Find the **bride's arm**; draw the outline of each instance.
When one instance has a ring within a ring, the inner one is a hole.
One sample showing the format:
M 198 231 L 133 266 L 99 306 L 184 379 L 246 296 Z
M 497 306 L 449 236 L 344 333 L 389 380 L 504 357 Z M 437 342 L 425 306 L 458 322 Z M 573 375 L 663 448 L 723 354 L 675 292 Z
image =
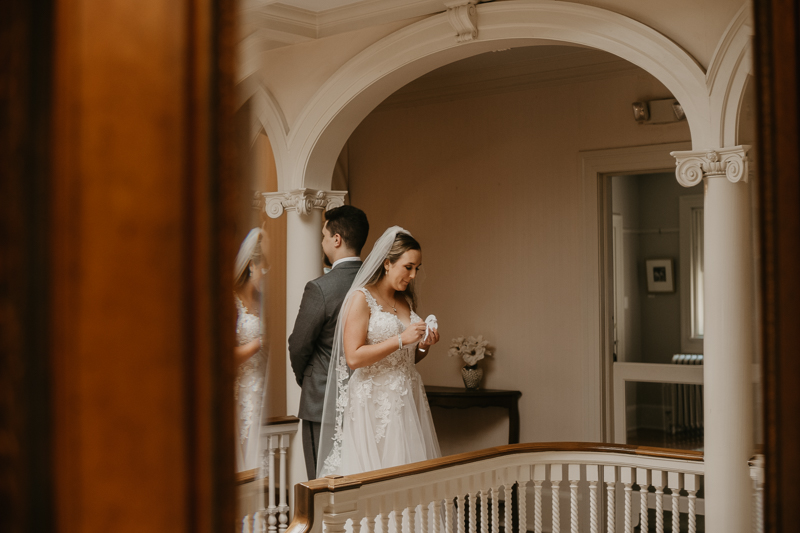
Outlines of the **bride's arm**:
M 394 336 L 378 344 L 367 344 L 367 333 L 369 324 L 370 312 L 364 293 L 357 292 L 354 296 L 344 327 L 343 341 L 345 356 L 348 365 L 352 370 L 376 363 L 395 351 L 399 348 L 398 336 Z M 412 344 L 420 339 L 425 329 L 425 322 L 419 322 L 408 327 L 401 335 L 403 345 Z

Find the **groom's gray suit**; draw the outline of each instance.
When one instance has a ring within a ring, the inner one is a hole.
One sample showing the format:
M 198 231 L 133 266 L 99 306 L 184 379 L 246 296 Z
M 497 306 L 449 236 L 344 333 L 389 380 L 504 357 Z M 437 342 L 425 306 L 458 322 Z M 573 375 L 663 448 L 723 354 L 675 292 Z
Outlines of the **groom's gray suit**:
M 334 335 L 341 305 L 362 264 L 360 260 L 341 262 L 328 273 L 306 284 L 299 311 L 292 333 L 289 338 L 289 351 L 291 363 L 297 382 L 302 388 L 298 417 L 303 420 L 303 442 L 306 465 L 309 479 L 316 479 L 316 464 L 323 404 Z

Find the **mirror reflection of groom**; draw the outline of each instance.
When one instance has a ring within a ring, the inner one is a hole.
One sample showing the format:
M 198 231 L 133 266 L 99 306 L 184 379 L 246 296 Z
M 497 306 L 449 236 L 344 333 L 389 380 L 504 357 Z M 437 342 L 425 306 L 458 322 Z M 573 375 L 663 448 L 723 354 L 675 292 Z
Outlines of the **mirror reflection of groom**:
M 317 462 L 323 406 L 334 334 L 341 305 L 362 263 L 359 256 L 368 236 L 369 224 L 364 212 L 352 206 L 347 205 L 328 210 L 322 232 L 322 247 L 326 262 L 331 265 L 331 271 L 306 284 L 300 307 L 293 331 L 288 340 L 291 365 L 298 384 L 302 387 L 298 416 L 302 421 L 302 437 L 306 466 L 309 480 L 316 478 Z

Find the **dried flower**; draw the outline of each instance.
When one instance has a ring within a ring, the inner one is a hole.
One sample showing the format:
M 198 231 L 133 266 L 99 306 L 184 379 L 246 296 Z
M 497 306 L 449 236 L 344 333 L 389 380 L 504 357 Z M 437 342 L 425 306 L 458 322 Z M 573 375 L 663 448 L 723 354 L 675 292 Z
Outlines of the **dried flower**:
M 476 365 L 478 361 L 482 359 L 486 356 L 492 356 L 491 352 L 487 350 L 488 341 L 483 339 L 482 334 L 477 337 L 470 336 L 468 337 L 460 337 L 452 339 L 451 347 L 448 351 L 449 356 L 453 356 L 460 355 L 466 363 L 470 366 Z

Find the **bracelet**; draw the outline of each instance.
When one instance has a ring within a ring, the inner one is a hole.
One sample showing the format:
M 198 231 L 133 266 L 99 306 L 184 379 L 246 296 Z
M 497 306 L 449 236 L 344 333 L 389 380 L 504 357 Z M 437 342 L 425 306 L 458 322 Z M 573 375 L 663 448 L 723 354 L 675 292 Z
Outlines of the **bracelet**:
M 399 349 L 402 349 L 403 347 L 403 345 L 402 340 L 400 335 L 398 333 L 398 337 Z

